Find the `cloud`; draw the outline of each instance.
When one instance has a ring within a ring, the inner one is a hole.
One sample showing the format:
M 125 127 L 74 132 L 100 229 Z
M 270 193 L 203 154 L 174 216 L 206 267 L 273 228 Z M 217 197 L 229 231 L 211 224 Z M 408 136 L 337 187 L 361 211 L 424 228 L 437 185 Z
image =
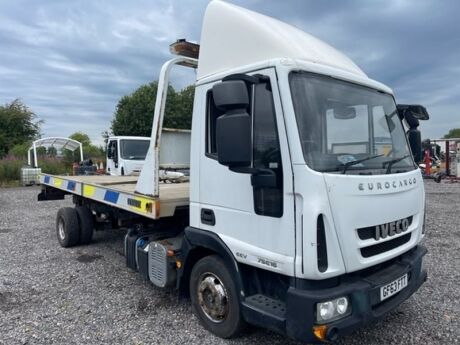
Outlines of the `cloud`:
M 47 0 L 36 2 L 20 0 L 0 3 L 0 103 L 5 103 L 19 97 L 45 121 L 43 132 L 44 136 L 68 135 L 78 130 L 88 133 L 94 142 L 102 144 L 101 132 L 109 129 L 115 107 L 120 97 L 133 91 L 141 84 L 157 79 L 161 65 L 169 56 L 168 45 L 179 37 L 199 41 L 202 17 L 208 0 L 110 1 L 77 0 L 70 2 Z M 460 127 L 460 82 L 460 29 L 456 16 L 460 11 L 460 2 L 427 0 L 415 3 L 408 1 L 330 1 L 326 2 L 293 0 L 289 1 L 233 0 L 231 2 L 274 17 L 297 26 L 341 50 L 356 62 L 371 78 L 381 81 L 394 89 L 397 100 L 403 103 L 420 103 L 426 105 L 432 116 L 432 120 L 422 125 L 424 137 L 440 137 L 453 127 Z M 192 82 L 193 72 L 182 69 L 173 73 L 172 82 L 178 89 Z

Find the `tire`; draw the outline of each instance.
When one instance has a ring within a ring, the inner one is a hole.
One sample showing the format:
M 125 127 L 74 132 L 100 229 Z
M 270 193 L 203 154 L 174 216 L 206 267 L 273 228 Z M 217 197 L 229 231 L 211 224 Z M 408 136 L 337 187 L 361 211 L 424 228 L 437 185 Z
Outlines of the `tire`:
M 93 215 L 89 208 L 84 206 L 78 206 L 75 208 L 77 213 L 79 225 L 80 233 L 80 244 L 89 244 L 92 239 L 94 228 L 94 224 Z
M 195 265 L 192 270 L 190 278 L 190 293 L 193 311 L 203 326 L 214 334 L 222 338 L 230 338 L 238 336 L 244 328 L 245 323 L 241 315 L 238 293 L 230 272 L 226 265 L 220 257 L 216 255 L 212 255 L 201 259 Z
M 77 245 L 79 241 L 80 237 L 80 230 L 77 213 L 75 209 L 70 207 L 60 208 L 57 214 L 56 223 L 56 230 L 57 236 L 59 243 L 62 247 L 69 247 Z

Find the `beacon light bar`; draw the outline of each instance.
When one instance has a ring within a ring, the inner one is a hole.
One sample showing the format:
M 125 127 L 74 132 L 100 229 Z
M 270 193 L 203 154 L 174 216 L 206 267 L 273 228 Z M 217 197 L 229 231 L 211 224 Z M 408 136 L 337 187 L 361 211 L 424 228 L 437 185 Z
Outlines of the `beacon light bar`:
M 194 43 L 186 41 L 186 39 L 178 39 L 178 40 L 170 45 L 170 51 L 172 54 L 191 58 L 198 59 L 200 46 L 199 44 Z

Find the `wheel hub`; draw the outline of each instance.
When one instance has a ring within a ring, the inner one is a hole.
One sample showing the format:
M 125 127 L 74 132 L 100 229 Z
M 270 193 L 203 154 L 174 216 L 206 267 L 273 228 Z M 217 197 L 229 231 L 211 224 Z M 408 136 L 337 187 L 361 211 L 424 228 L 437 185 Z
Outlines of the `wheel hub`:
M 205 273 L 200 277 L 198 289 L 198 299 L 200 307 L 206 316 L 213 322 L 218 323 L 224 321 L 228 313 L 228 296 L 225 287 L 217 276 L 212 273 Z
M 61 240 L 64 240 L 65 239 L 64 222 L 61 218 L 58 223 L 58 233 Z

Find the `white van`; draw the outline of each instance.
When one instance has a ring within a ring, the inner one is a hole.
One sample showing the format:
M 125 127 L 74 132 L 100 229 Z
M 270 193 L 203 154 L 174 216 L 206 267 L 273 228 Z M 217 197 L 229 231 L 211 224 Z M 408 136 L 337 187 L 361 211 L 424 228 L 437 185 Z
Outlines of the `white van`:
M 150 137 L 122 136 L 112 136 L 114 137 L 109 137 L 107 147 L 107 156 L 106 165 L 107 173 L 111 175 L 121 176 L 124 175 L 134 175 L 139 174 L 143 166 L 150 143 Z
M 151 137 L 131 136 L 113 136 L 108 139 L 106 158 L 106 170 L 108 174 L 117 176 L 130 175 L 138 175 L 142 169 L 149 147 L 151 141 Z M 185 171 L 189 169 L 190 161 L 190 149 L 191 131 L 186 129 L 162 128 L 162 144 L 160 152 L 160 165 L 163 175 L 167 170 L 170 176 L 176 176 L 170 172 L 175 170 Z

